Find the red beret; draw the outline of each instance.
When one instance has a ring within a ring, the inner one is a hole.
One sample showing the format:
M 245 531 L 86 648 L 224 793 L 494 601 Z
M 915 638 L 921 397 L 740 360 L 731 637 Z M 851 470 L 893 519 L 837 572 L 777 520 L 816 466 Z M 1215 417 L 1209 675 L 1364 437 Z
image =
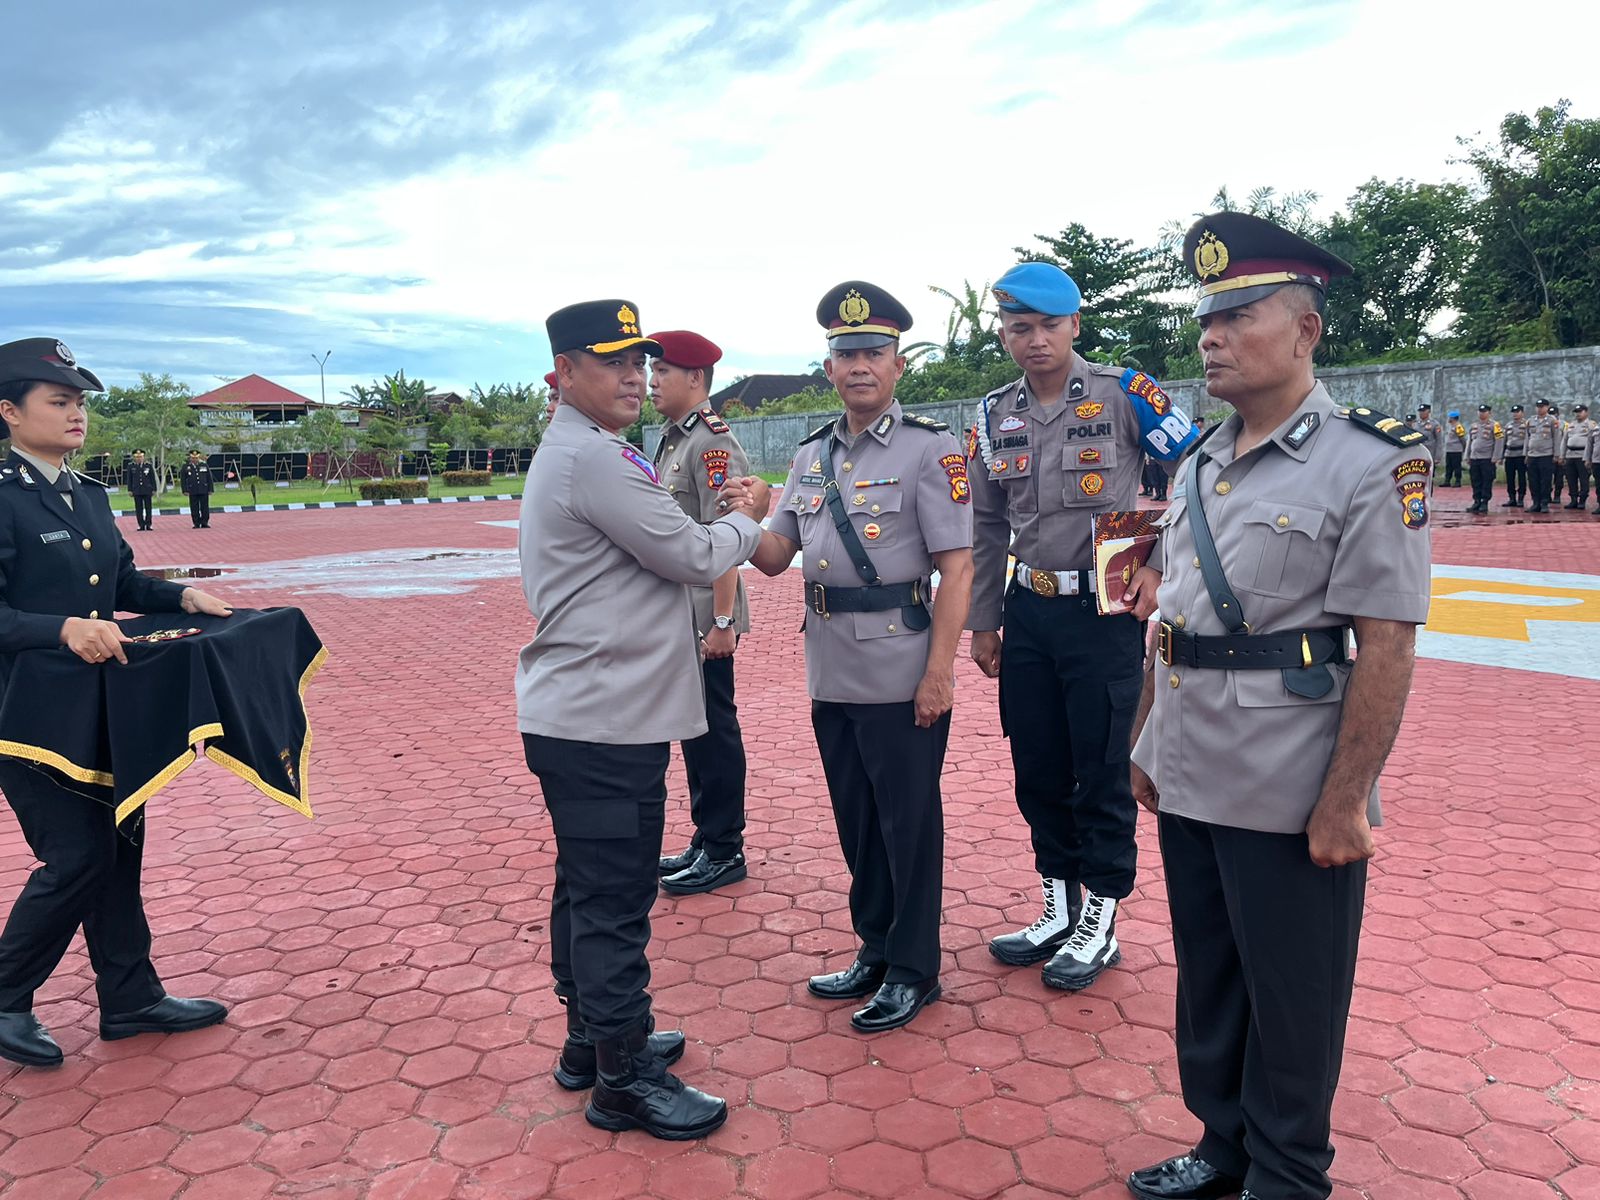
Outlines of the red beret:
M 667 331 L 650 335 L 650 339 L 658 343 L 662 347 L 658 357 L 671 364 L 686 369 L 707 368 L 718 362 L 722 356 L 722 350 L 707 338 L 689 331 Z
M 558 378 L 554 370 L 544 375 L 544 380 L 549 388 L 554 389 L 559 389 L 559 383 Z

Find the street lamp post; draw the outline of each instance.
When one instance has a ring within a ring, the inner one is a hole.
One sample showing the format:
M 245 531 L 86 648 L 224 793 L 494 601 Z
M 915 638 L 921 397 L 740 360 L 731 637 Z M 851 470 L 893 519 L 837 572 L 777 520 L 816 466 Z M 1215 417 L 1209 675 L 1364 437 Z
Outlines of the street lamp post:
M 321 358 L 313 354 L 313 359 L 318 362 L 319 368 L 319 375 L 320 397 L 322 405 L 326 407 L 325 380 L 324 370 L 326 361 L 331 355 L 332 351 L 328 350 Z

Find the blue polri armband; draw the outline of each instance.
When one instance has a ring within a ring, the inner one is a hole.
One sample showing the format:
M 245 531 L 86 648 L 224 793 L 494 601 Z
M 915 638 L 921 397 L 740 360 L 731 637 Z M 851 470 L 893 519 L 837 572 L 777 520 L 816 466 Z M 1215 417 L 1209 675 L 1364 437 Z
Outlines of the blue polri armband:
M 1162 461 L 1175 461 L 1194 443 L 1198 435 L 1187 414 L 1177 407 L 1155 381 L 1143 372 L 1129 368 L 1124 371 L 1120 382 L 1138 417 L 1142 447 L 1153 457 Z

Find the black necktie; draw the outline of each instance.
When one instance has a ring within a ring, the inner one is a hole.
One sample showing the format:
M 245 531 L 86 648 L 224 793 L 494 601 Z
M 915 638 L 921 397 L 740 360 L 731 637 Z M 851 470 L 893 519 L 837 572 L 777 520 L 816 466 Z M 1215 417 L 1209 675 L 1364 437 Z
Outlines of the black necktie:
M 69 470 L 63 468 L 56 479 L 55 487 L 70 508 L 75 508 L 73 501 L 74 488 L 71 474 Z

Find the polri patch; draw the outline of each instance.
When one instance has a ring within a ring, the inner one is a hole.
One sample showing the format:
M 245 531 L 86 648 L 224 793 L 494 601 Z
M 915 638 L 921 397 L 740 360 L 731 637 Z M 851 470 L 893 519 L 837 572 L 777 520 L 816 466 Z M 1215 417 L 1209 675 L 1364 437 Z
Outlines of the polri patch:
M 1088 472 L 1080 479 L 1079 488 L 1086 496 L 1096 496 L 1102 491 L 1105 485 L 1104 476 L 1097 472 Z
M 724 449 L 708 449 L 702 453 L 702 461 L 706 470 L 708 486 L 713 490 L 721 490 L 727 481 L 727 470 L 731 452 Z
M 970 502 L 970 484 L 966 466 L 966 460 L 961 456 L 954 453 L 941 457 L 939 461 L 949 480 L 952 500 L 957 503 L 965 504 Z
M 1429 519 L 1427 496 L 1432 477 L 1431 466 L 1427 459 L 1416 458 L 1400 463 L 1392 472 L 1402 504 L 1402 520 L 1407 529 L 1415 531 L 1426 526 Z
M 71 540 L 72 534 L 67 530 L 59 530 L 40 534 L 41 542 L 48 544 L 58 542 Z

